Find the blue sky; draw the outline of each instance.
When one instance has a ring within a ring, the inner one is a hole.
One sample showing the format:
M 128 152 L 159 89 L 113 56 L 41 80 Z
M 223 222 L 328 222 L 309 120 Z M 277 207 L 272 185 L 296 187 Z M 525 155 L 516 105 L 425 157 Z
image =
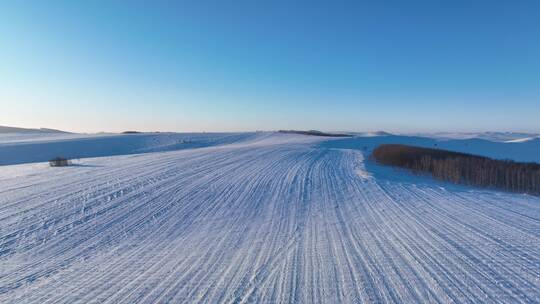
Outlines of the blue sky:
M 225 1 L 1 1 L 0 9 L 0 124 L 27 127 L 47 127 L 86 132 L 136 130 L 203 131 L 229 131 L 290 129 L 352 130 L 385 130 L 394 132 L 439 131 L 517 131 L 540 132 L 540 7 L 539 1 L 296 1 L 237 1 L 229 3 Z

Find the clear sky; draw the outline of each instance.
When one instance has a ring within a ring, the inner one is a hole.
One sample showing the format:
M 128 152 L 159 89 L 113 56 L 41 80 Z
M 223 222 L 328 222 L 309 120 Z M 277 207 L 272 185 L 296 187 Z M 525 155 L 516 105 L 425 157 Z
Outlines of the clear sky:
M 447 1 L 428 0 L 424 1 L 224 1 L 0 1 L 0 125 L 57 128 L 82 132 L 140 130 L 199 131 L 229 131 L 291 129 L 350 130 L 383 130 L 395 132 L 436 131 L 517 131 L 540 132 L 540 1 Z

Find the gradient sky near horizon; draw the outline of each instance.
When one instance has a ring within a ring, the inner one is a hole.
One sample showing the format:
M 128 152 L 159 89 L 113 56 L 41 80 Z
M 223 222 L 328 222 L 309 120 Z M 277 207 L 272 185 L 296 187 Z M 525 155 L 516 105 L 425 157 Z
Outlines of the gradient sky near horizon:
M 394 132 L 467 131 L 513 131 L 540 132 L 540 1 L 408 1 L 194 1 L 1 1 L 0 6 L 0 125 L 55 128 L 83 132 L 136 130 L 185 131 L 229 131 L 295 129 L 346 130 L 350 131 L 383 130 Z

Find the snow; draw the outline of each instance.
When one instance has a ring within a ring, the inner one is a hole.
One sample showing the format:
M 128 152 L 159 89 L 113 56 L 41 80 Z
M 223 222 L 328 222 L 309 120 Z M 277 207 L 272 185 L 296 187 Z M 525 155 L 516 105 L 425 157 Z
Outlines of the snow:
M 8 165 L 39 162 L 44 162 L 59 156 L 72 159 L 168 151 L 205 147 L 243 142 L 263 137 L 273 132 L 217 133 L 151 133 L 129 134 L 84 134 L 52 132 L 0 133 L 0 165 Z M 495 138 L 491 140 L 476 138 L 454 138 L 440 137 L 440 134 L 432 134 L 431 137 L 421 136 L 395 135 L 381 131 L 377 132 L 356 133 L 354 138 L 337 139 L 323 144 L 328 147 L 360 149 L 368 153 L 378 145 L 386 143 L 396 143 L 438 148 L 481 155 L 501 159 L 510 159 L 527 162 L 540 162 L 540 137 L 531 137 L 500 141 L 500 138 L 522 135 L 521 133 L 481 133 L 485 137 L 490 135 Z
M 6 165 L 36 162 L 45 162 L 58 156 L 73 159 L 103 156 L 119 155 L 176 150 L 225 144 L 248 139 L 255 133 L 152 133 L 130 134 L 97 134 L 47 133 L 43 134 L 35 133 L 26 134 L 19 133 L 17 134 L 0 134 L 0 165 Z
M 469 139 L 446 139 L 425 137 L 397 135 L 388 135 L 386 136 L 360 136 L 332 141 L 325 142 L 321 145 L 327 147 L 353 149 L 362 150 L 368 153 L 381 144 L 402 144 L 432 148 L 444 149 L 454 151 L 474 154 L 499 159 L 509 159 L 522 162 L 536 162 L 540 163 L 540 138 L 536 138 L 523 141 L 501 142 L 475 138 Z
M 376 137 L 335 139 L 276 133 L 255 133 L 233 139 L 205 134 L 196 135 L 205 147 L 162 152 L 83 159 L 75 167 L 51 168 L 43 163 L 0 166 L 0 302 L 11 303 L 262 303 L 290 302 L 313 303 L 452 303 L 539 303 L 540 296 L 540 198 L 445 184 L 379 166 L 367 160 L 363 145 L 375 144 Z M 513 155 L 524 158 L 529 152 L 516 149 Z
M 526 138 L 522 138 L 510 140 L 505 141 L 508 143 L 518 143 L 525 142 L 529 141 L 534 140 L 539 137 L 524 137 Z
M 427 133 L 405 134 L 406 135 L 418 136 L 425 137 L 445 139 L 471 139 L 475 138 L 498 142 L 507 142 L 517 140 L 517 141 L 528 138 L 536 138 L 540 137 L 540 134 L 534 133 L 512 132 L 438 132 L 436 133 Z

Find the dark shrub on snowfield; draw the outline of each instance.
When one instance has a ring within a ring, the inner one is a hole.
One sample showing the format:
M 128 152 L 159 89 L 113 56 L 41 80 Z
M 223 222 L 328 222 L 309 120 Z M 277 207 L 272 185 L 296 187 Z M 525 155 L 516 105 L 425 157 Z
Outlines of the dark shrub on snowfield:
M 59 167 L 68 166 L 70 165 L 70 161 L 68 159 L 60 157 L 55 157 L 57 158 L 52 159 L 49 161 L 49 165 L 52 167 Z
M 534 163 L 523 163 L 506 160 L 497 160 L 480 156 L 444 150 L 394 144 L 385 144 L 376 148 L 372 155 L 377 162 L 382 164 L 396 166 L 412 170 L 417 173 L 427 173 L 438 179 L 455 183 L 477 186 L 496 188 L 509 191 L 536 194 L 540 194 L 540 164 Z

